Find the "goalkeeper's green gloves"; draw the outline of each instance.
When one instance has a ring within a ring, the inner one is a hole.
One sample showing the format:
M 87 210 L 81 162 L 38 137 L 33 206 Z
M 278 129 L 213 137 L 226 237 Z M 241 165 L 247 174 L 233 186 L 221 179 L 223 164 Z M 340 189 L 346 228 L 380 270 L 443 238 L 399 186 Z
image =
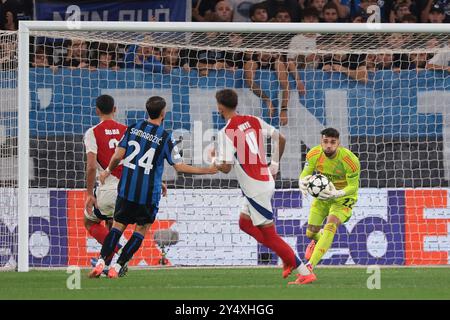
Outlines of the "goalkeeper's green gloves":
M 299 181 L 299 188 L 303 195 L 306 196 L 308 193 L 307 189 L 309 181 L 309 180 L 311 177 L 311 175 L 308 175 L 303 178 L 300 178 Z
M 337 190 L 332 182 L 330 181 L 327 187 L 319 193 L 318 198 L 318 199 L 323 200 L 328 200 L 338 198 L 345 196 L 345 191 L 343 190 Z

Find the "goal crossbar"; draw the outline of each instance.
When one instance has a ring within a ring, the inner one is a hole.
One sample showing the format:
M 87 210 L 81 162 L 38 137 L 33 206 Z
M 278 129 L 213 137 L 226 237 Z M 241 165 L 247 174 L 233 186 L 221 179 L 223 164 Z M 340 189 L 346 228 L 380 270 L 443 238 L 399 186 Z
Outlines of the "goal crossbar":
M 146 32 L 250 32 L 267 33 L 271 32 L 284 33 L 308 33 L 312 32 L 323 33 L 377 33 L 382 32 L 393 33 L 397 32 L 402 33 L 450 33 L 450 25 L 446 24 L 425 24 L 413 23 L 409 24 L 387 23 L 341 23 L 337 24 L 331 23 L 246 23 L 239 22 L 227 23 L 219 23 L 205 22 L 201 23 L 179 22 L 117 22 L 109 21 L 105 22 L 91 21 L 81 21 L 77 22 L 63 21 L 20 21 L 19 26 L 19 30 L 39 31 L 123 31 Z

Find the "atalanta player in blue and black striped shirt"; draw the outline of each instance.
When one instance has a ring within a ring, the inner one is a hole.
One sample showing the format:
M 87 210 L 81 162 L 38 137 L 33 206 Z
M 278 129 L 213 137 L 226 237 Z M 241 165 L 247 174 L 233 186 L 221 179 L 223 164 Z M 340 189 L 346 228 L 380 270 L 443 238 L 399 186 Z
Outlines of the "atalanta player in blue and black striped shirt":
M 93 277 L 98 277 L 105 267 L 105 259 L 111 254 L 128 224 L 137 224 L 134 233 L 122 250 L 116 264 L 109 269 L 108 276 L 114 278 L 124 274 L 128 262 L 139 248 L 147 231 L 156 218 L 158 210 L 162 187 L 162 177 L 165 159 L 178 172 L 194 174 L 214 174 L 218 170 L 213 166 L 206 168 L 198 168 L 184 164 L 172 135 L 161 126 L 166 113 L 166 102 L 162 97 L 154 96 L 148 99 L 146 106 L 149 119 L 138 122 L 128 127 L 113 156 L 106 170 L 101 173 L 99 179 L 103 183 L 106 178 L 119 164 L 122 159 L 123 169 L 121 178 L 118 187 L 118 195 L 115 209 L 113 226 L 105 240 L 96 266 L 88 276 Z
M 123 137 L 118 146 L 126 150 L 125 158 L 123 160 L 123 173 L 118 188 L 118 195 L 123 199 L 143 205 L 150 203 L 153 204 L 158 203 L 161 195 L 162 176 L 164 167 L 164 159 L 171 165 L 183 162 L 175 142 L 172 136 L 160 126 L 149 123 L 145 119 L 129 127 Z

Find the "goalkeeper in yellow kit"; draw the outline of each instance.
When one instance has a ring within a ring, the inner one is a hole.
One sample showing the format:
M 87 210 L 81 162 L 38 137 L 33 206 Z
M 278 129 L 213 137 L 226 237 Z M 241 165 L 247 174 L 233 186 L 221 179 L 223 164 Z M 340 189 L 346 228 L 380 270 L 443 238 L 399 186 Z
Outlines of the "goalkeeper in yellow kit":
M 307 153 L 305 166 L 299 177 L 299 186 L 302 193 L 306 196 L 307 190 L 308 180 L 315 171 L 320 173 L 328 178 L 330 182 L 328 186 L 320 192 L 319 196 L 313 200 L 310 210 L 306 234 L 312 241 L 308 246 L 305 253 L 305 257 L 308 261 L 307 267 L 312 271 L 330 247 L 332 243 L 337 229 L 340 224 L 348 221 L 352 214 L 352 209 L 357 200 L 357 194 L 359 185 L 360 167 L 359 158 L 349 150 L 340 146 L 339 133 L 335 128 L 328 128 L 321 131 L 321 144 L 313 148 Z M 325 219 L 326 223 L 323 227 L 323 232 L 320 232 Z

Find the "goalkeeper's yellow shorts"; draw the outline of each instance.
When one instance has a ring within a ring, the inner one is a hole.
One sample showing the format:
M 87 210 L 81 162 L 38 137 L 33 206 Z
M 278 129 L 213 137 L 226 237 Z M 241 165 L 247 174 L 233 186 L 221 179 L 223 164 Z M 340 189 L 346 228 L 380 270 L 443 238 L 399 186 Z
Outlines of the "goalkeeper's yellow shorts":
M 336 199 L 326 201 L 315 198 L 312 203 L 308 220 L 308 224 L 316 226 L 322 226 L 326 218 L 330 215 L 334 215 L 340 220 L 342 224 L 348 221 L 352 215 L 352 209 L 357 200 L 353 197 L 344 197 Z

